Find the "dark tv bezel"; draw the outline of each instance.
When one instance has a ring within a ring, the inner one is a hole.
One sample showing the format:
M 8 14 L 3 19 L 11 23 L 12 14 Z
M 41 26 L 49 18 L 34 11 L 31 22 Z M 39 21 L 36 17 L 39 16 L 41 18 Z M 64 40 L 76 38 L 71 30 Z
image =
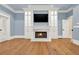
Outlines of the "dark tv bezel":
M 34 17 L 35 14 L 33 14 L 33 22 L 36 23 L 48 23 L 49 21 L 47 19 L 47 22 L 35 22 Z M 48 13 L 47 15 L 49 16 Z M 47 16 L 47 18 L 48 18 L 48 17 Z

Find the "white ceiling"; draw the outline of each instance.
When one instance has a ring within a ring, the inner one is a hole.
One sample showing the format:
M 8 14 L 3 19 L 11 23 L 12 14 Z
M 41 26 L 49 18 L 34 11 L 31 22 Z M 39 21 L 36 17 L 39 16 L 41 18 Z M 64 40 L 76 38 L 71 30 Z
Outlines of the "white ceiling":
M 59 8 L 61 10 L 66 10 L 72 7 L 76 6 L 76 4 L 53 4 L 51 5 L 43 5 L 46 6 L 52 6 L 52 8 Z M 23 8 L 26 8 L 30 5 L 26 4 L 8 4 L 8 6 L 17 11 L 19 10 L 23 10 Z M 32 4 L 29 6 L 34 6 Z M 41 5 L 41 7 L 42 7 L 42 6 Z
M 71 9 L 77 5 L 79 4 L 3 4 L 1 5 L 7 8 L 15 13 L 24 13 L 24 10 L 22 9 L 27 8 L 31 8 L 35 10 L 37 9 L 38 10 L 48 10 L 49 8 L 54 9 L 58 9 L 58 10 L 66 12 L 67 11 Z

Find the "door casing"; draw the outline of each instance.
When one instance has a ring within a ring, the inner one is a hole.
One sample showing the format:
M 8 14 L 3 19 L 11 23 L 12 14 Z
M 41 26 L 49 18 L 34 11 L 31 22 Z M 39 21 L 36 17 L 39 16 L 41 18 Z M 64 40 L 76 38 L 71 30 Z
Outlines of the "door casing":
M 62 22 L 62 38 L 72 38 L 72 16 L 68 17 L 67 19 L 63 19 Z

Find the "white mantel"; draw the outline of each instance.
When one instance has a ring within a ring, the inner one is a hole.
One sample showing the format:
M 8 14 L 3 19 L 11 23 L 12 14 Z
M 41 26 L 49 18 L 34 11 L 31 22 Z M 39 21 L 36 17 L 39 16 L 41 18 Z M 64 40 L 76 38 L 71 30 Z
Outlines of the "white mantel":
M 51 41 L 51 39 L 57 39 L 58 37 L 58 22 L 57 15 L 57 11 L 49 10 L 48 11 L 48 16 L 49 14 L 48 19 L 48 23 L 34 23 L 33 20 L 33 10 L 26 10 L 25 13 L 25 37 L 32 40 L 33 41 Z M 46 40 L 44 39 L 39 39 L 41 38 L 38 39 L 34 38 L 35 33 L 34 35 L 35 31 L 47 31 L 47 39 Z M 44 11 L 44 10 L 43 9 L 43 11 Z

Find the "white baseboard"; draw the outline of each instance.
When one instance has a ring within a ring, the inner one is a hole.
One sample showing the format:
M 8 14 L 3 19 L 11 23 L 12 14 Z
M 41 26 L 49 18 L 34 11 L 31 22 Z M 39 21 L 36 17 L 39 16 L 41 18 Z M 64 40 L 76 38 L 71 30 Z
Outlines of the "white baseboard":
M 0 39 L 0 43 L 1 42 L 8 40 L 9 40 L 10 37 L 8 37 Z
M 1 40 L 0 41 L 0 42 L 7 41 L 3 39 Z
M 21 35 L 16 35 L 18 36 L 13 36 L 9 38 L 10 40 L 16 38 L 25 38 L 24 34 L 23 36 Z
M 72 43 L 77 44 L 75 45 L 79 45 L 79 40 L 72 39 L 72 41 L 71 39 Z
M 62 36 L 58 36 L 58 38 L 64 38 Z
M 68 37 L 58 36 L 58 38 L 71 38 L 69 37 Z
M 0 43 L 1 42 L 9 40 L 16 38 L 25 38 L 25 36 L 17 35 L 19 36 L 12 36 L 5 39 L 0 39 Z

